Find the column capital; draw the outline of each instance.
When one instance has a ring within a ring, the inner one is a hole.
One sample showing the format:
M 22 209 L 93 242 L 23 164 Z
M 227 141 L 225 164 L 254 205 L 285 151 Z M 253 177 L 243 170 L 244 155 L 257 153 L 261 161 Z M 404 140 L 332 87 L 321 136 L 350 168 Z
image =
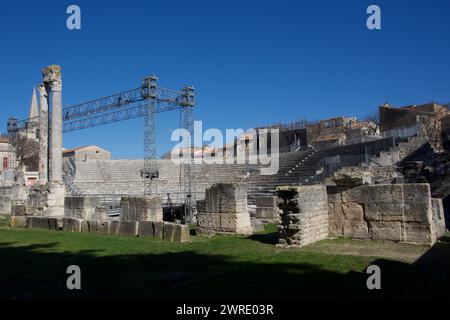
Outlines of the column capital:
M 59 78 L 58 80 L 54 80 L 49 84 L 52 91 L 55 92 L 61 92 L 62 90 L 62 82 Z

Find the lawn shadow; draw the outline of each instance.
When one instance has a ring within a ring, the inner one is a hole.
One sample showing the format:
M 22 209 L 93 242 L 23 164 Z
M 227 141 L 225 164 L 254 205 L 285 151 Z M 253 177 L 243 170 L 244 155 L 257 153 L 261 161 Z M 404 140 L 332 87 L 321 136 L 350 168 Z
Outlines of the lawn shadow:
M 276 232 L 273 232 L 269 233 L 260 233 L 254 234 L 246 238 L 251 240 L 260 242 L 260 243 L 273 245 L 278 244 L 279 234 Z
M 383 291 L 369 291 L 366 285 L 367 275 L 365 271 L 344 273 L 323 267 L 320 263 L 279 262 L 275 263 L 253 262 L 219 254 L 201 254 L 190 250 L 178 253 L 105 255 L 103 251 L 91 250 L 76 252 L 58 252 L 56 247 L 60 244 L 54 243 L 19 246 L 14 243 L 0 243 L 0 299 L 108 299 L 112 298 L 129 299 L 209 299 L 213 300 L 230 299 L 354 299 L 419 297 L 444 294 L 448 297 L 448 274 L 436 266 L 429 269 L 442 275 L 430 284 L 427 268 L 381 259 L 371 263 L 379 265 L 382 271 Z M 68 275 L 66 271 L 69 265 L 78 265 L 82 270 L 82 290 L 68 291 L 66 284 Z M 253 235 L 257 241 L 273 242 L 273 235 Z M 430 285 L 434 285 L 433 290 L 428 290 Z

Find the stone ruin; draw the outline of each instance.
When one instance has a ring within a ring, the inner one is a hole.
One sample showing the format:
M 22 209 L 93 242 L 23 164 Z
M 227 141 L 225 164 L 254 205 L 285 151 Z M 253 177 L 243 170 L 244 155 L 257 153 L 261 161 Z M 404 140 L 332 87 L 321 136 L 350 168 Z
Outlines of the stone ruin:
M 99 198 L 86 196 L 88 197 L 65 197 L 65 213 L 64 217 L 54 217 L 43 215 L 33 215 L 33 210 L 30 215 L 28 209 L 35 209 L 35 206 L 25 206 L 24 210 L 19 212 L 18 210 L 12 212 L 12 227 L 19 227 L 33 229 L 40 229 L 70 232 L 77 232 L 127 236 L 145 238 L 153 238 L 165 240 L 173 242 L 190 242 L 190 236 L 189 226 L 166 222 L 162 221 L 162 216 L 161 199 L 158 197 L 123 197 L 120 216 L 118 220 L 108 218 L 109 208 L 102 205 Z
M 282 212 L 279 208 L 278 197 L 276 196 L 267 196 L 263 197 L 257 197 L 255 201 L 256 203 L 256 207 L 255 218 L 260 221 L 264 223 L 268 223 L 277 222 L 280 220 L 280 216 Z
M 199 234 L 208 235 L 219 233 L 232 233 L 245 235 L 252 234 L 253 230 L 250 217 L 247 206 L 247 192 L 246 187 L 242 184 L 216 184 L 206 190 L 206 197 L 204 201 L 200 201 L 197 208 L 198 212 L 197 216 L 198 228 L 197 230 Z
M 278 227 L 280 236 L 279 243 L 280 246 L 304 246 L 326 238 L 328 237 L 329 221 L 327 195 L 325 186 L 320 185 L 316 186 L 278 187 L 279 205 L 282 211 L 281 218 L 281 223 Z
M 279 227 L 280 239 L 279 246 L 303 246 L 328 237 L 344 237 L 354 239 L 363 239 L 392 241 L 411 244 L 432 245 L 445 233 L 445 220 L 442 200 L 431 198 L 430 184 L 372 184 L 370 173 L 360 170 L 347 168 L 333 175 L 335 185 L 323 186 L 278 187 L 278 191 L 282 212 L 282 221 Z

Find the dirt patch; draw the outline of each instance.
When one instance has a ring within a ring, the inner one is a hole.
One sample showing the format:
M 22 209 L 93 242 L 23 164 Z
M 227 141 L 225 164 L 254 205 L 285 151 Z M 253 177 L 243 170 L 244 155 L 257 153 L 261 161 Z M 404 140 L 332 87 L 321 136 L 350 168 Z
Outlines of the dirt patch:
M 309 251 L 345 255 L 362 256 L 384 258 L 392 260 L 410 263 L 413 263 L 425 254 L 431 248 L 427 246 L 417 245 L 402 244 L 391 242 L 357 240 L 341 239 L 336 239 L 330 240 L 321 241 L 306 247 L 303 249 Z

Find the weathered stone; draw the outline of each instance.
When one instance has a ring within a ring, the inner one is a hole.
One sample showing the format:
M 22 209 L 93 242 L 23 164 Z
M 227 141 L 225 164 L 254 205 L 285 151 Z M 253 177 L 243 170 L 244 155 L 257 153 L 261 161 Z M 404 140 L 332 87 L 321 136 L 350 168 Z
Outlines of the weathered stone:
M 24 216 L 11 216 L 11 228 L 26 228 L 27 226 L 27 218 Z
M 11 208 L 11 215 L 14 216 L 27 216 L 27 205 L 23 204 L 13 204 Z
M 11 214 L 11 196 L 7 195 L 0 195 L 0 214 Z
M 277 188 L 279 196 L 279 204 L 283 212 L 281 217 L 282 223 L 279 229 L 280 237 L 284 239 L 287 245 L 300 246 L 304 246 L 328 237 L 329 231 L 329 209 L 327 193 L 324 186 L 316 185 L 318 186 L 309 186 L 281 187 Z
M 145 237 L 149 238 L 153 238 L 155 237 L 153 223 L 152 221 L 141 221 L 140 223 L 139 221 L 139 226 L 138 235 L 143 238 Z
M 120 220 L 123 221 L 163 221 L 162 199 L 159 197 L 121 197 L 121 209 Z
M 89 220 L 92 219 L 96 220 L 95 216 L 97 208 L 100 207 L 100 198 L 96 197 L 65 197 L 65 217 L 80 219 L 85 219 Z
M 275 221 L 279 219 L 280 219 L 280 214 L 281 212 L 278 207 L 278 197 L 270 196 L 272 197 L 260 197 L 256 198 L 256 213 L 255 217 L 258 219 L 269 222 Z
M 206 205 L 206 212 L 209 213 L 217 212 L 222 213 L 231 213 L 248 212 L 247 207 L 247 190 L 245 186 L 241 184 L 234 184 L 221 183 L 213 185 L 211 188 L 206 189 L 205 201 Z
M 164 223 L 163 232 L 163 239 L 169 241 L 173 242 L 174 240 L 175 230 L 176 228 L 176 224 L 170 223 Z
M 430 225 L 425 225 L 421 223 L 409 222 L 403 224 L 404 232 L 405 236 L 404 237 L 404 242 L 408 243 L 427 244 L 431 245 L 436 241 L 433 234 L 430 229 Z
M 189 226 L 187 225 L 178 225 L 180 224 L 176 225 L 174 234 L 173 239 L 174 242 L 182 242 L 180 243 L 189 242 L 190 240 L 190 233 Z
M 155 222 L 153 223 L 154 231 L 154 237 L 158 239 L 163 239 L 164 231 L 164 222 Z
M 433 222 L 435 229 L 437 239 L 438 238 L 444 236 L 446 231 L 445 215 L 442 200 L 440 199 L 432 199 L 432 210 L 433 214 L 432 215 Z
M 81 230 L 82 220 L 77 219 L 73 218 L 63 218 L 63 231 L 68 232 L 81 232 Z
M 364 219 L 364 211 L 363 207 L 359 204 L 358 203 L 350 202 L 351 203 L 342 204 L 343 213 L 346 220 L 355 221 L 363 221 Z
M 375 221 L 371 221 L 369 222 L 371 237 L 374 240 L 384 240 L 395 241 L 399 242 L 403 240 L 402 226 L 402 222 L 397 222 Z
M 120 222 L 118 221 L 110 221 L 108 225 L 108 234 L 112 235 L 116 235 L 118 234 L 118 230 Z
M 82 220 L 81 223 L 81 232 L 86 233 L 90 233 L 90 221 L 86 220 Z
M 260 220 L 253 218 L 251 219 L 252 233 L 256 233 L 263 232 L 264 230 L 264 225 Z
M 344 186 L 357 186 L 371 183 L 371 178 L 368 172 L 357 171 L 345 170 L 345 169 L 334 173 L 333 176 L 332 180 L 337 184 L 335 185 Z
M 247 235 L 252 233 L 252 227 L 249 213 L 247 209 L 247 196 L 246 189 L 243 185 L 237 184 L 216 184 L 206 190 L 205 208 L 205 212 L 197 214 L 198 234 L 207 235 L 217 233 L 230 233 L 243 234 Z M 220 210 L 218 211 L 211 211 L 213 210 Z
M 107 235 L 109 232 L 109 223 L 108 221 L 104 221 L 98 220 L 97 223 L 97 228 L 96 233 L 98 234 Z
M 26 224 L 27 228 L 32 229 L 55 230 L 58 230 L 58 219 L 54 218 L 42 217 L 27 217 L 26 222 Z
M 442 215 L 439 203 L 432 204 L 429 184 L 380 184 L 357 186 L 352 188 L 334 187 L 328 187 L 329 199 L 330 235 L 343 236 L 354 238 L 368 238 L 379 240 L 432 244 L 436 241 L 438 234 L 443 232 L 442 219 L 435 218 Z M 368 223 L 368 234 L 367 231 L 367 221 Z
M 137 236 L 138 232 L 138 223 L 136 222 L 131 222 L 121 221 L 119 224 L 117 232 L 117 234 L 125 236 L 133 236 L 133 237 Z
M 366 222 L 360 221 L 349 220 L 344 222 L 343 227 L 343 231 L 342 235 L 345 237 L 356 239 L 369 239 L 370 237 L 368 226 Z

